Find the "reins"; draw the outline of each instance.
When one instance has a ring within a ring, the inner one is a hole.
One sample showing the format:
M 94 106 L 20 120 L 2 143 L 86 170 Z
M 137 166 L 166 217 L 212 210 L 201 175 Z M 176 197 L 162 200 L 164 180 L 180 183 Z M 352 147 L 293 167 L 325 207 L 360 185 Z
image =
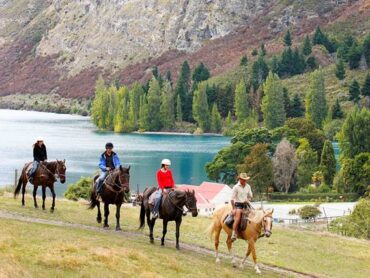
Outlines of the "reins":
M 188 213 L 186 212 L 196 210 L 196 208 L 191 208 L 187 211 L 186 211 L 182 208 L 176 204 L 174 202 L 172 199 L 172 198 L 170 193 L 172 192 L 170 192 L 168 193 L 168 197 L 169 199 L 171 204 L 173 205 L 179 210 L 183 213 Z M 187 209 L 186 204 L 187 196 L 185 194 L 185 206 Z

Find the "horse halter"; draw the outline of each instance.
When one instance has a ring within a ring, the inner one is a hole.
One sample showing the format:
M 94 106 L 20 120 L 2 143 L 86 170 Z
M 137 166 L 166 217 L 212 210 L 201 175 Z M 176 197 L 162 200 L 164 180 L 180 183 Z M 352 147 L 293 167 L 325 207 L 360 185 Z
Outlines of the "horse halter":
M 127 182 L 123 183 L 121 180 L 121 174 L 118 174 L 118 178 L 119 182 L 117 185 L 117 183 L 114 179 L 114 183 L 112 183 L 108 182 L 109 178 L 110 180 L 114 174 L 114 171 L 111 171 L 107 177 L 105 181 L 105 184 L 108 185 L 107 188 L 114 192 L 118 194 L 124 191 L 126 187 L 128 190 L 129 188 L 129 182 Z M 122 176 L 130 177 L 128 173 L 123 173 Z M 118 191 L 113 189 L 115 185 L 117 187 L 121 188 Z
M 271 236 L 272 232 L 271 229 L 267 229 L 266 227 L 265 220 L 266 222 L 265 218 L 271 218 L 271 228 L 272 226 L 272 216 L 270 215 L 268 216 L 264 216 L 262 220 L 262 224 L 263 230 L 264 232 L 260 234 L 259 238 L 262 237 L 266 236 L 267 237 Z
M 65 180 L 66 175 L 65 174 L 61 174 L 59 171 L 59 167 L 58 166 L 59 162 L 57 160 L 56 164 L 57 162 L 56 169 L 56 173 L 55 174 L 59 179 L 64 178 Z M 66 166 L 64 165 L 63 165 L 64 167 Z
M 173 198 L 172 200 L 171 193 L 173 192 L 169 192 L 168 195 L 169 199 L 172 204 L 173 205 L 179 210 L 183 213 L 186 213 L 186 211 L 178 205 L 174 203 Z M 185 204 L 184 204 L 187 209 L 192 212 L 195 211 L 197 212 L 197 209 L 195 208 L 189 208 L 187 205 L 187 198 L 188 198 L 186 194 L 185 196 Z

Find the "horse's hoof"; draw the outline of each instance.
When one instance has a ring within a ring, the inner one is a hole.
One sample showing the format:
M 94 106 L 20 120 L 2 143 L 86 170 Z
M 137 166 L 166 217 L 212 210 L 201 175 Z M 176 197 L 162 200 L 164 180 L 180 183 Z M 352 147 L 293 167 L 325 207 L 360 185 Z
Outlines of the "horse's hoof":
M 43 210 L 45 210 L 45 207 L 42 207 Z
M 150 243 L 153 244 L 154 244 L 154 239 L 150 239 Z
M 121 231 L 123 230 L 119 227 L 116 227 L 116 231 Z
M 101 223 L 102 221 L 101 217 L 100 219 L 98 218 L 97 218 L 97 223 Z
M 38 206 L 34 206 L 34 208 L 38 209 Z
M 240 269 L 244 269 L 244 264 L 242 262 L 239 266 Z
M 161 242 L 161 246 L 165 246 L 164 242 Z
M 50 212 L 53 213 L 54 211 L 53 207 L 52 209 L 51 207 Z
M 180 250 L 180 248 L 177 244 L 176 249 L 179 250 Z
M 219 264 L 221 262 L 219 258 L 216 258 L 216 263 Z
M 103 229 L 108 230 L 109 230 L 109 225 L 105 226 L 104 225 Z

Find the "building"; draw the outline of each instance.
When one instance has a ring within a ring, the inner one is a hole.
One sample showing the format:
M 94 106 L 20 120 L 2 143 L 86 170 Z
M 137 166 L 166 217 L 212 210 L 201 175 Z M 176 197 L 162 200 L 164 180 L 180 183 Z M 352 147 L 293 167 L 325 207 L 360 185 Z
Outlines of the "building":
M 228 185 L 224 184 L 209 182 L 203 182 L 200 186 L 188 185 L 178 185 L 178 189 L 183 190 L 194 190 L 197 201 L 198 212 L 200 215 L 211 216 L 214 210 L 219 207 L 230 202 L 231 194 L 232 194 L 232 190 Z

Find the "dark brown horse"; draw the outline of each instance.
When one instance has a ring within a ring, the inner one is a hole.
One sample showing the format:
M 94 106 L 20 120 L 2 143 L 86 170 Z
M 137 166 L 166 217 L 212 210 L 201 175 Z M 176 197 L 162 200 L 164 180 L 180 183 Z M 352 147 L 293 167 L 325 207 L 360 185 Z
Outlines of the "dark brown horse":
M 121 167 L 110 172 L 104 182 L 103 186 L 103 190 L 101 194 L 102 200 L 104 203 L 104 228 L 109 228 L 108 222 L 109 210 L 109 204 L 116 204 L 116 229 L 117 231 L 121 230 L 120 225 L 120 210 L 121 206 L 124 201 L 124 194 L 129 192 L 130 167 L 126 168 Z M 99 175 L 96 175 L 94 178 L 90 201 L 89 209 L 93 209 L 96 205 L 98 209 L 97 218 L 97 222 L 101 223 L 102 219 L 100 207 L 100 202 L 96 200 L 96 190 L 95 183 Z
M 180 226 L 182 221 L 182 217 L 184 212 L 183 208 L 184 206 L 191 212 L 193 217 L 196 217 L 198 214 L 195 195 L 194 191 L 187 191 L 175 190 L 169 192 L 167 196 L 163 195 L 162 202 L 160 207 L 159 214 L 160 218 L 163 219 L 163 232 L 161 240 L 161 245 L 164 246 L 164 242 L 165 236 L 167 232 L 167 225 L 169 221 L 176 221 L 176 248 L 179 249 L 179 244 Z M 140 225 L 139 229 L 142 229 L 145 225 L 145 214 L 150 231 L 150 242 L 154 243 L 153 231 L 156 219 L 151 219 L 150 214 L 151 216 L 152 205 L 149 204 L 149 198 L 152 193 L 156 191 L 157 187 L 150 187 L 144 191 L 143 196 L 143 200 L 141 204 L 140 219 Z
M 40 163 L 39 167 L 35 173 L 34 178 L 32 183 L 34 187 L 33 191 L 34 207 L 38 208 L 36 197 L 37 190 L 38 186 L 42 186 L 42 196 L 43 202 L 42 207 L 45 211 L 46 187 L 49 187 L 52 194 L 53 199 L 51 208 L 51 212 L 53 212 L 55 207 L 55 198 L 56 196 L 54 188 L 54 184 L 57 178 L 59 178 L 61 183 L 65 183 L 66 179 L 66 169 L 65 160 L 56 160 L 56 161 Z M 24 198 L 28 177 L 27 173 L 32 163 L 31 161 L 24 166 L 16 188 L 14 193 L 14 197 L 17 197 L 22 186 L 22 206 L 25 206 L 25 200 Z

